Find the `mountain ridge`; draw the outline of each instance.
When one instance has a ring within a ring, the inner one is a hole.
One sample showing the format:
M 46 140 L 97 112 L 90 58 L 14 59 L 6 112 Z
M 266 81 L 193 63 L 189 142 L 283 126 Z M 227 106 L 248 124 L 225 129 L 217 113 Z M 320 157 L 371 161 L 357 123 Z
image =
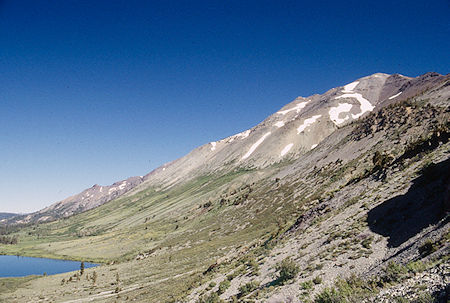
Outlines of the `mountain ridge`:
M 199 146 L 184 156 L 162 165 L 142 177 L 131 177 L 108 186 L 94 186 L 43 209 L 33 213 L 0 220 L 3 224 L 27 224 L 33 222 L 44 222 L 70 216 L 99 206 L 129 192 L 133 193 L 151 183 L 165 186 L 185 181 L 200 174 L 205 174 L 218 170 L 232 170 L 238 167 L 252 167 L 261 168 L 283 160 L 296 158 L 314 148 L 325 138 L 337 129 L 359 118 L 372 111 L 406 99 L 447 77 L 431 72 L 415 78 L 411 78 L 398 74 L 377 73 L 360 78 L 348 84 L 331 89 L 320 95 L 316 94 L 306 97 L 298 97 L 253 127 L 240 133 Z

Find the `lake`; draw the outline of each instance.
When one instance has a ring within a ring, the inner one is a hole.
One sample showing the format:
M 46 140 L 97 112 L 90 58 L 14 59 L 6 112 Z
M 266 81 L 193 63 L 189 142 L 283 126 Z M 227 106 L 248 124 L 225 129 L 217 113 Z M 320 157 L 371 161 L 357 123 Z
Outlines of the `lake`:
M 12 256 L 8 256 L 0 255 L 0 277 L 21 277 L 31 275 L 42 275 L 46 273 L 50 275 L 74 271 L 80 269 L 81 262 L 77 261 L 57 260 L 53 259 Z M 98 264 L 85 262 L 85 268 L 88 268 L 98 266 Z

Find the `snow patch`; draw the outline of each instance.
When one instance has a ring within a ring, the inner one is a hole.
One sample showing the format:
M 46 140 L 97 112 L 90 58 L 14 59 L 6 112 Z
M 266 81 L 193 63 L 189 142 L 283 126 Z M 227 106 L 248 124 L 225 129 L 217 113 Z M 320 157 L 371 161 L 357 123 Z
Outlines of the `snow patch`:
M 282 121 L 280 121 L 274 124 L 274 125 L 278 127 L 279 128 L 284 126 L 286 124 Z
M 401 92 L 398 93 L 388 98 L 390 100 L 391 100 L 397 97 L 401 94 L 403 93 Z
M 340 113 L 349 112 L 352 107 L 352 104 L 346 103 L 339 103 L 338 106 L 330 108 L 329 113 L 330 118 L 332 122 L 333 122 L 337 125 L 339 125 L 343 123 L 347 120 L 349 119 L 349 115 L 344 118 L 339 118 Z
M 312 117 L 304 120 L 303 124 L 298 127 L 297 129 L 297 133 L 299 134 L 304 131 L 307 127 L 311 126 L 312 124 L 316 122 L 317 119 L 321 117 L 321 115 L 316 115 Z
M 291 144 L 286 145 L 281 152 L 280 156 L 283 156 L 287 154 L 292 147 L 293 147 L 294 143 L 289 143 Z
M 315 144 L 311 146 L 311 150 L 315 148 L 315 146 L 316 148 L 318 144 Z
M 123 181 L 121 185 L 119 186 L 119 190 L 122 190 L 126 187 L 127 183 L 126 181 Z
M 161 170 L 165 171 L 167 169 L 165 167 Z
M 292 111 L 296 111 L 298 113 L 306 106 L 309 101 L 305 101 L 305 102 L 298 103 L 297 105 L 290 109 L 285 110 L 281 111 L 278 111 L 277 114 L 285 115 L 286 114 Z
M 353 98 L 357 99 L 360 104 L 361 112 L 358 114 L 352 114 L 352 118 L 355 119 L 356 119 L 363 115 L 364 113 L 372 111 L 374 108 L 374 106 L 366 99 L 360 94 L 358 93 L 349 93 L 342 95 L 335 98 L 335 99 L 346 98 Z
M 344 86 L 343 92 L 347 93 L 351 93 L 359 83 L 359 81 L 354 81 L 356 82 L 353 82 Z
M 267 137 L 271 134 L 271 132 L 267 132 L 269 133 L 264 134 L 257 142 L 253 144 L 249 150 L 242 158 L 242 160 L 243 160 L 249 157 L 256 149 L 266 138 Z
M 216 142 L 212 142 L 210 143 L 212 147 L 211 148 L 210 150 L 213 151 L 217 148 L 216 147 L 217 143 Z

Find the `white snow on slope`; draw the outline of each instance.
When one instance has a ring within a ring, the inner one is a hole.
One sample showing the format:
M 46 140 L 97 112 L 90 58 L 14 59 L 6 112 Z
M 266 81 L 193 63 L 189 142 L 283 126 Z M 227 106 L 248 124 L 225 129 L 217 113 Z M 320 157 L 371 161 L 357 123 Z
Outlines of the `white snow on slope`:
M 342 91 L 344 94 L 335 98 L 335 99 L 348 98 L 352 98 L 357 99 L 360 104 L 361 113 L 356 114 L 351 114 L 352 119 L 357 119 L 365 113 L 373 110 L 374 106 L 366 99 L 360 94 L 353 91 L 359 83 L 359 81 L 356 81 L 349 84 L 345 85 Z M 343 112 L 348 112 L 352 109 L 352 105 L 348 103 L 342 103 L 335 107 L 331 108 L 329 112 L 330 118 L 336 125 L 340 125 L 350 118 L 348 115 L 342 119 L 339 118 L 339 114 Z
M 401 92 L 398 93 L 388 98 L 390 100 L 391 100 L 397 97 L 401 94 L 403 93 Z
M 119 187 L 120 190 L 124 189 L 126 187 L 127 183 L 126 181 L 123 181 L 121 185 Z
M 352 104 L 346 103 L 341 103 L 336 107 L 334 107 L 330 108 L 329 113 L 330 119 L 337 125 L 339 125 L 343 123 L 347 120 L 349 119 L 349 115 L 344 118 L 339 118 L 340 113 L 349 112 L 352 107 Z
M 210 143 L 212 147 L 211 148 L 210 150 L 213 151 L 217 148 L 216 147 L 217 143 L 216 142 L 212 142 Z
M 286 145 L 281 152 L 280 156 L 281 155 L 282 156 L 286 155 L 293 146 L 295 144 L 291 143 L 287 145 Z
M 282 121 L 278 121 L 280 122 L 275 122 L 277 123 L 273 124 L 279 128 L 284 126 L 286 124 Z
M 253 144 L 249 150 L 242 158 L 242 160 L 243 160 L 249 157 L 256 149 L 266 138 L 268 136 L 272 133 L 271 132 L 267 132 L 269 133 L 264 134 L 257 142 Z
M 299 134 L 304 131 L 307 127 L 311 126 L 312 124 L 316 122 L 317 119 L 321 117 L 321 115 L 316 115 L 304 120 L 303 124 L 298 127 L 297 129 L 297 133 Z
M 336 97 L 336 99 L 345 98 L 354 98 L 358 100 L 360 104 L 361 112 L 358 114 L 352 114 L 352 118 L 355 119 L 359 118 L 362 115 L 366 112 L 371 111 L 374 109 L 374 106 L 366 99 L 360 94 L 358 93 L 349 93 Z
M 349 93 L 353 92 L 354 88 L 359 84 L 359 81 L 354 81 L 356 82 L 353 82 L 344 86 L 343 92 L 345 93 Z
M 311 146 L 311 150 L 315 148 L 315 146 L 316 148 L 318 144 L 315 144 Z
M 287 114 L 287 113 L 295 110 L 298 113 L 306 106 L 309 101 L 304 101 L 306 102 L 302 102 L 293 107 L 293 108 L 281 111 L 278 111 L 277 114 L 279 114 L 283 115 Z

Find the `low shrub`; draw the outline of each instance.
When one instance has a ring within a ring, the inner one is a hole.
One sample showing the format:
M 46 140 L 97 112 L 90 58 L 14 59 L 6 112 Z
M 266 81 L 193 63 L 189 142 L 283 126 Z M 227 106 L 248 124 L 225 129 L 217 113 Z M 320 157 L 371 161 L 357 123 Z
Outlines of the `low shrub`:
M 219 284 L 218 293 L 219 295 L 224 293 L 231 285 L 230 281 L 229 280 L 225 280 L 223 281 Z
M 317 284 L 321 284 L 322 282 L 322 278 L 320 276 L 316 276 L 312 281 L 313 283 L 317 285 Z
M 345 302 L 343 297 L 339 294 L 337 290 L 333 288 L 326 288 L 315 298 L 314 302 L 317 303 L 343 303 Z
M 240 294 L 238 295 L 241 297 L 245 296 L 258 288 L 260 284 L 258 281 L 252 281 L 250 282 L 240 286 L 239 289 Z
M 383 281 L 387 283 L 392 283 L 401 282 L 406 275 L 407 271 L 406 267 L 405 267 L 394 262 L 390 262 L 386 268 L 385 267 L 385 272 L 383 277 L 382 278 Z
M 427 239 L 418 249 L 421 256 L 423 257 L 428 255 L 434 252 L 438 249 L 438 247 L 431 239 Z
M 278 282 L 283 283 L 296 277 L 300 270 L 297 264 L 289 258 L 287 258 L 278 264 L 276 268 L 279 273 L 279 275 Z
M 197 302 L 198 303 L 219 303 L 224 302 L 224 301 L 220 299 L 218 294 L 214 292 L 215 293 L 212 293 L 208 296 L 204 296 L 200 298 Z
M 356 303 L 363 302 L 365 299 L 370 297 L 375 291 L 369 283 L 355 276 L 351 276 L 350 278 L 346 279 L 340 279 L 336 280 L 334 287 L 329 288 L 325 288 L 315 299 L 315 303 Z
M 418 273 L 423 272 L 426 268 L 426 266 L 422 261 L 418 260 L 420 261 L 411 262 L 406 265 L 407 269 L 411 272 L 414 273 Z

